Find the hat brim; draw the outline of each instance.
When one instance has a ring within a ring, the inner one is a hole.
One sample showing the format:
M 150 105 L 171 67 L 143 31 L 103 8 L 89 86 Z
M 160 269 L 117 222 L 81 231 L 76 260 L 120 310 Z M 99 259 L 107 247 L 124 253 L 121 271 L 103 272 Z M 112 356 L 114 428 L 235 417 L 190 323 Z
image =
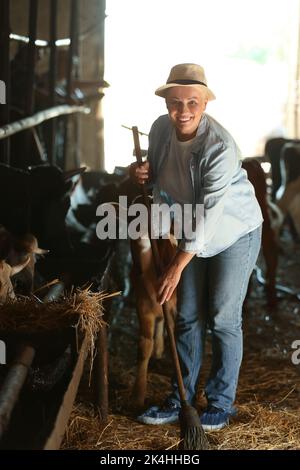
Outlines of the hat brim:
M 162 86 L 156 89 L 155 94 L 156 95 L 165 98 L 167 90 L 173 87 L 180 86 L 201 88 L 205 93 L 209 101 L 216 99 L 216 98 L 214 94 L 209 88 L 204 85 L 196 84 L 183 84 L 185 85 L 179 84 L 181 85 L 174 83 L 170 83 Z

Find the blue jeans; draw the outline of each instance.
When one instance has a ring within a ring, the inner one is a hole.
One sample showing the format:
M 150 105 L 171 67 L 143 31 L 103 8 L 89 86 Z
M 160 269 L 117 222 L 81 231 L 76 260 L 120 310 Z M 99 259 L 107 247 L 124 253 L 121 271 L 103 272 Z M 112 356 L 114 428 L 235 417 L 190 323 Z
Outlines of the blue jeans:
M 194 257 L 183 271 L 178 290 L 178 313 L 175 332 L 178 353 L 188 400 L 193 403 L 196 395 L 200 369 L 203 360 L 206 328 L 209 327 L 212 333 L 212 361 L 211 370 L 205 388 L 208 404 L 230 412 L 235 398 L 243 347 L 242 339 L 242 308 L 251 274 L 257 259 L 261 242 L 261 227 L 255 230 L 242 237 L 230 247 L 217 255 L 209 258 Z M 180 402 L 177 384 L 174 377 L 173 382 L 173 392 L 170 399 L 176 403 Z

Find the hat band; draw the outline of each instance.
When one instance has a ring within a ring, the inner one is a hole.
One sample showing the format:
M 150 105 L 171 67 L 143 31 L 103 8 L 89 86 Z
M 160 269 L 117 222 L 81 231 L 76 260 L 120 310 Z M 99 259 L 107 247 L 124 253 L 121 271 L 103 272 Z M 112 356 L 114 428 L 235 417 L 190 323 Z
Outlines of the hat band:
M 174 84 L 185 85 L 191 85 L 195 84 L 202 85 L 206 87 L 208 86 L 203 82 L 195 80 L 183 79 L 180 79 L 176 80 L 168 81 L 167 84 L 176 83 Z

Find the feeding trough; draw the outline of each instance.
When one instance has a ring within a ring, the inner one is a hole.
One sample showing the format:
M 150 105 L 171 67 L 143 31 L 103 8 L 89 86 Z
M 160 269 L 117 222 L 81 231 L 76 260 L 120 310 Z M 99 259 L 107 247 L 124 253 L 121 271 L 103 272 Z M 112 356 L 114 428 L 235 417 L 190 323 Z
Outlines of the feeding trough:
M 55 449 L 59 448 L 78 388 L 85 361 L 88 355 L 93 358 L 95 354 L 95 345 L 100 331 L 105 325 L 102 318 L 103 310 L 102 302 L 110 295 L 103 293 L 94 293 L 87 289 L 77 289 L 59 300 L 54 300 L 47 302 L 39 302 L 33 297 L 7 303 L 0 308 L 0 334 L 7 347 L 7 365 L 0 367 L 0 449 Z M 98 358 L 97 365 L 101 363 Z

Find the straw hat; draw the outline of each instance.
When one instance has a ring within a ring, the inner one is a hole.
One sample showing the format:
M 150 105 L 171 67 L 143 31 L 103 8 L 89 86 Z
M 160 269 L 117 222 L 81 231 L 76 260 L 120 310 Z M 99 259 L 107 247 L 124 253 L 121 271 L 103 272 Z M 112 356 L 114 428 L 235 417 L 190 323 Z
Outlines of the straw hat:
M 200 65 L 188 63 L 180 64 L 174 66 L 171 70 L 168 78 L 166 84 L 158 88 L 155 92 L 155 94 L 161 97 L 165 98 L 167 90 L 172 87 L 179 86 L 187 86 L 200 87 L 206 94 L 208 100 L 214 100 L 215 96 L 213 92 L 207 87 L 207 82 L 204 70 Z

